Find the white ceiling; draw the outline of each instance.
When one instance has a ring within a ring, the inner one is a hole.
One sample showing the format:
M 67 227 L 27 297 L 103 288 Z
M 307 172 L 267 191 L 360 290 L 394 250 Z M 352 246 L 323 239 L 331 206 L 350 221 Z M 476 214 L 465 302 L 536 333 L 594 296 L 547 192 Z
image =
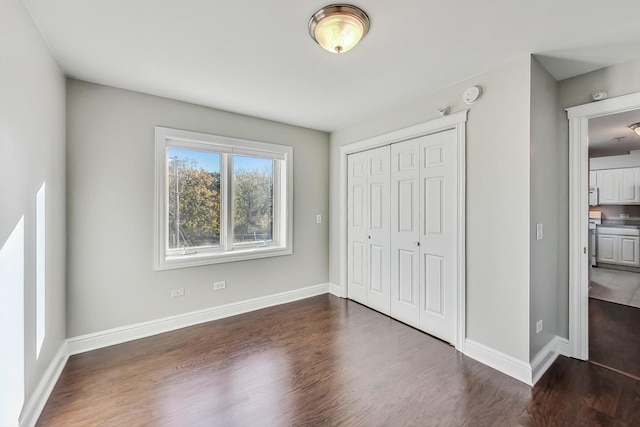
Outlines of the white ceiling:
M 640 136 L 630 129 L 629 125 L 640 122 L 640 110 L 631 111 L 595 118 L 589 120 L 589 157 L 599 157 L 626 154 L 634 150 L 640 150 Z M 615 138 L 621 138 L 619 141 Z
M 541 62 L 558 80 L 640 56 L 640 32 L 631 20 L 637 8 L 637 0 L 493 0 L 489 1 L 359 0 L 353 3 L 363 8 L 371 18 L 371 30 L 358 47 L 342 55 L 325 52 L 308 37 L 307 23 L 312 13 L 331 2 L 309 0 L 24 0 L 60 65 L 70 77 L 176 99 L 225 110 L 326 131 L 338 129 L 399 106 L 456 82 L 532 53 L 538 54 Z

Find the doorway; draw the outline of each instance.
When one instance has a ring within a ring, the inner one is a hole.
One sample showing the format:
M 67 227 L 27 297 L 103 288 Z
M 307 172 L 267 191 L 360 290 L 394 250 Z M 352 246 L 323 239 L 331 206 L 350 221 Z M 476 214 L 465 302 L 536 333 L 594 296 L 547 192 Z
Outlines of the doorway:
M 569 118 L 570 198 L 569 202 L 570 228 L 570 275 L 569 334 L 572 357 L 594 362 L 628 374 L 637 363 L 626 361 L 620 356 L 616 362 L 612 356 L 637 355 L 637 351 L 629 348 L 629 331 L 626 326 L 633 327 L 637 322 L 630 313 L 640 312 L 640 308 L 633 307 L 633 298 L 640 287 L 640 179 L 640 163 L 636 166 L 633 162 L 640 159 L 640 152 L 629 148 L 629 143 L 640 141 L 640 136 L 634 135 L 626 120 L 633 120 L 634 110 L 640 110 L 640 92 L 567 109 Z M 619 122 L 614 132 L 627 131 L 619 135 L 606 134 L 605 124 Z
M 591 118 L 588 123 L 589 151 L 589 247 L 590 258 L 589 267 L 589 361 L 640 379 L 640 363 L 636 360 L 640 351 L 640 334 L 637 329 L 640 319 L 640 134 L 636 134 L 632 127 L 640 122 L 640 109 Z

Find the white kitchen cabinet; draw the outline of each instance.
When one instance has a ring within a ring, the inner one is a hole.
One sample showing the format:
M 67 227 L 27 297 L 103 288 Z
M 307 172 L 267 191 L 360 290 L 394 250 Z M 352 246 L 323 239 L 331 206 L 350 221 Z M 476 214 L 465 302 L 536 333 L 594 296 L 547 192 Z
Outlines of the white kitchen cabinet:
M 598 262 L 613 263 L 617 263 L 616 248 L 616 236 L 599 234 L 598 236 L 597 259 Z
M 640 266 L 640 257 L 639 253 L 640 245 L 640 237 L 624 236 L 619 236 L 618 244 L 619 252 L 619 263 L 625 265 L 636 266 Z
M 597 182 L 597 171 L 590 171 L 589 176 L 589 187 L 597 187 L 598 183 Z
M 596 180 L 599 193 L 599 205 L 617 204 L 640 204 L 640 167 L 633 168 L 609 169 L 594 171 L 591 172 L 596 172 Z
M 635 229 L 608 227 L 599 227 L 598 234 L 597 262 L 624 265 L 636 267 L 640 267 L 640 230 Z
M 597 177 L 599 196 L 599 204 L 619 204 L 619 175 L 618 170 L 613 169 L 609 170 L 597 170 Z

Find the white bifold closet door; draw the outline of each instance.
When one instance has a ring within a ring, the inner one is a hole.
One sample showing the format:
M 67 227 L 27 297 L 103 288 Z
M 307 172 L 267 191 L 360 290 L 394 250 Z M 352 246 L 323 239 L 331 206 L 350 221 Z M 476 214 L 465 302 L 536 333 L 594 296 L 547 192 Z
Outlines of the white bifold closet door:
M 414 327 L 419 327 L 420 323 L 420 196 L 420 143 L 419 138 L 391 145 L 391 222 L 392 226 L 391 241 L 391 316 Z
M 451 130 L 420 138 L 420 206 L 420 323 L 419 328 L 454 345 L 456 339 L 458 267 L 457 263 L 458 225 L 457 216 L 458 160 L 456 130 Z
M 449 130 L 349 156 L 348 296 L 353 299 L 453 344 L 456 338 L 457 304 L 457 253 L 458 231 L 457 216 L 458 160 L 456 130 Z M 388 235 L 384 237 L 385 227 L 379 226 L 374 241 L 370 231 L 374 225 L 382 225 L 384 221 L 372 222 L 373 218 L 383 218 L 386 210 L 389 215 Z M 388 199 L 384 198 L 384 148 L 388 150 L 386 163 L 391 171 L 386 174 L 389 184 Z M 367 200 L 374 192 L 381 195 L 374 200 Z M 374 170 L 381 171 L 374 177 L 370 174 Z M 388 286 L 380 281 L 389 278 Z
M 386 146 L 364 152 L 348 155 L 348 198 L 349 202 L 348 217 L 348 297 L 385 314 L 390 314 L 390 217 L 389 202 L 390 186 L 389 159 L 390 147 Z

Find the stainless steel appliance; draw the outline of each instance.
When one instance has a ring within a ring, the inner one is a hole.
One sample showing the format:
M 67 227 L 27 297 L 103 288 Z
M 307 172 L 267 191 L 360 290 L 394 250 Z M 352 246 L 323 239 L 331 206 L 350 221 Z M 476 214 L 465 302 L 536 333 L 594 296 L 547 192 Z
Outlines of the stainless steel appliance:
M 589 211 L 589 248 L 590 266 L 597 266 L 597 227 L 602 224 L 601 216 L 601 212 L 597 211 Z

